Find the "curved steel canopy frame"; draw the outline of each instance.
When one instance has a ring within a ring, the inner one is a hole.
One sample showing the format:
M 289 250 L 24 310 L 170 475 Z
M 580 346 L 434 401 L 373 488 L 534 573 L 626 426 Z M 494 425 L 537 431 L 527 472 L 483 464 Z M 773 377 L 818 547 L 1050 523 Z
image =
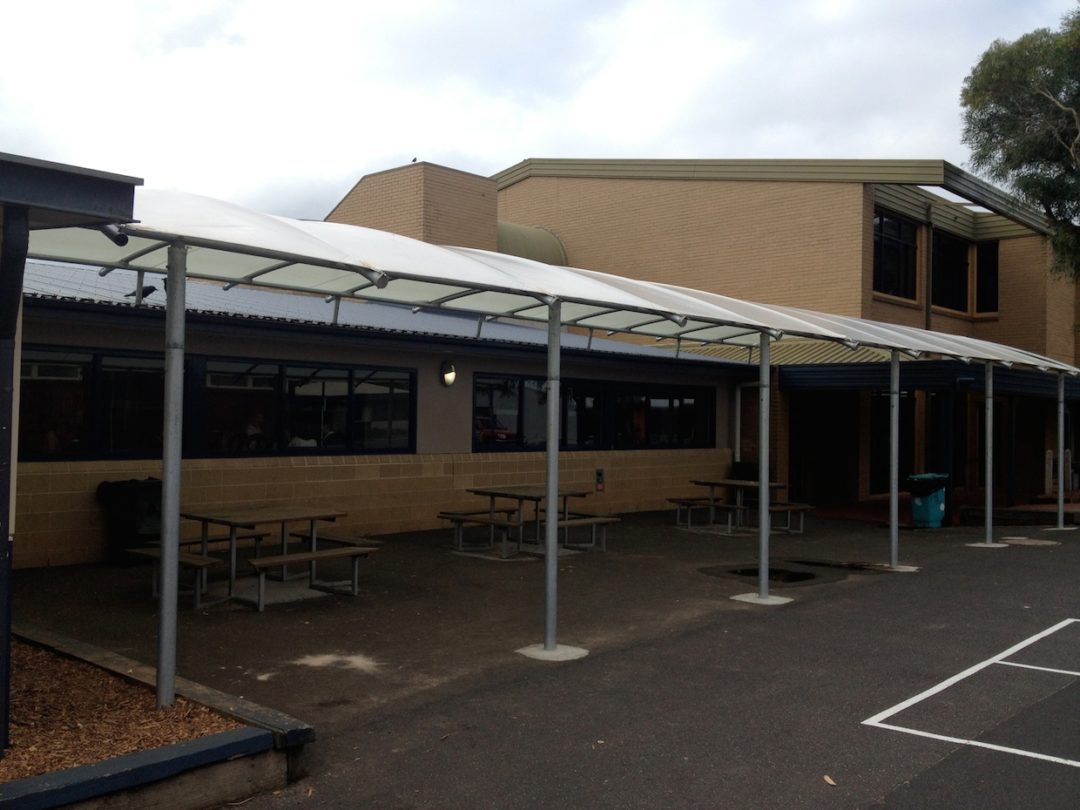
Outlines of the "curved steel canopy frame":
M 182 408 L 182 368 L 184 353 L 184 292 L 187 277 L 217 282 L 228 288 L 247 285 L 319 295 L 335 302 L 335 312 L 343 300 L 372 301 L 473 312 L 481 319 L 510 318 L 548 325 L 548 387 L 557 393 L 561 327 L 572 325 L 610 334 L 628 334 L 675 341 L 675 357 L 684 343 L 760 345 L 760 380 L 769 380 L 768 343 L 789 335 L 892 350 L 893 362 L 890 499 L 891 566 L 897 566 L 897 400 L 899 393 L 897 354 L 928 355 L 985 363 L 989 373 L 994 364 L 1029 367 L 1059 376 L 1080 374 L 1080 369 L 1052 359 L 986 341 L 789 307 L 763 305 L 678 286 L 643 281 L 577 268 L 552 266 L 512 256 L 473 249 L 441 247 L 376 230 L 334 223 L 293 220 L 258 213 L 225 202 L 188 194 L 138 188 L 134 212 L 138 220 L 107 236 L 93 229 L 67 228 L 33 232 L 29 257 L 101 267 L 101 274 L 117 268 L 168 275 L 169 300 L 166 315 L 166 392 L 163 464 L 162 572 L 157 698 L 160 706 L 174 702 Z M 557 648 L 557 526 L 549 521 L 546 530 L 545 651 Z M 768 474 L 762 474 L 759 495 L 759 601 L 768 602 L 769 513 Z M 558 409 L 548 409 L 547 484 L 550 504 L 558 490 Z M 768 470 L 768 418 L 760 419 L 761 470 Z M 991 510 L 987 507 L 986 536 L 991 537 Z M 763 382 L 764 406 L 768 404 L 768 384 Z M 1059 421 L 1064 398 L 1059 393 Z M 992 486 L 988 464 L 987 487 Z

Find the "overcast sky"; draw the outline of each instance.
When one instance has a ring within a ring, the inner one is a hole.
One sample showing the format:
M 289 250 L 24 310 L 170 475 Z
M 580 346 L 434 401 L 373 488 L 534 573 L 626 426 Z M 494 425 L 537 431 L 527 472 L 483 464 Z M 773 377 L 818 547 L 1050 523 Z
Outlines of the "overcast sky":
M 0 151 L 143 177 L 147 185 L 211 195 L 272 213 L 321 219 L 363 174 L 422 159 L 488 176 L 527 157 L 598 158 L 753 158 L 758 157 L 943 158 L 965 167 L 958 98 L 963 79 L 992 40 L 1056 26 L 1076 0 L 550 0 L 290 0 L 171 0 L 105 3 L 37 1 L 5 4 L 0 42 Z

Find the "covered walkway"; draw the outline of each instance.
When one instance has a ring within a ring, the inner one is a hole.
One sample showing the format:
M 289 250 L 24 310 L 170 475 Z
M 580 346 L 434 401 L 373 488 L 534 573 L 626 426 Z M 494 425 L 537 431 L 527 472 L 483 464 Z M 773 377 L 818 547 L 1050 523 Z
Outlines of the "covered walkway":
M 134 270 L 142 274 L 167 274 L 165 446 L 164 454 L 162 587 L 158 703 L 171 703 L 175 676 L 177 548 L 179 534 L 182 398 L 186 279 L 194 278 L 232 285 L 254 285 L 324 296 L 335 312 L 355 301 L 381 301 L 419 308 L 446 308 L 476 314 L 478 333 L 488 319 L 501 318 L 544 323 L 548 329 L 547 488 L 552 503 L 558 488 L 559 387 L 561 331 L 570 325 L 600 334 L 626 334 L 673 341 L 677 358 L 684 344 L 737 343 L 759 347 L 759 470 L 769 469 L 770 346 L 788 335 L 839 342 L 850 347 L 873 346 L 892 352 L 893 470 L 890 565 L 897 566 L 896 406 L 900 353 L 982 363 L 987 373 L 988 437 L 992 428 L 992 376 L 995 365 L 1027 367 L 1058 376 L 1059 410 L 1063 408 L 1064 376 L 1079 370 L 1055 360 L 984 341 L 790 308 L 760 305 L 703 292 L 565 267 L 556 267 L 484 251 L 443 248 L 378 231 L 333 223 L 298 221 L 264 215 L 215 200 L 179 193 L 141 190 L 136 199 L 135 222 L 102 229 L 69 228 L 34 232 L 29 255 L 41 259 Z M 556 649 L 557 576 L 555 523 L 548 523 L 546 538 L 544 652 Z M 751 601 L 775 603 L 768 591 L 769 530 L 768 483 L 763 475 L 759 500 L 758 589 Z M 991 511 L 987 509 L 986 544 L 991 544 Z

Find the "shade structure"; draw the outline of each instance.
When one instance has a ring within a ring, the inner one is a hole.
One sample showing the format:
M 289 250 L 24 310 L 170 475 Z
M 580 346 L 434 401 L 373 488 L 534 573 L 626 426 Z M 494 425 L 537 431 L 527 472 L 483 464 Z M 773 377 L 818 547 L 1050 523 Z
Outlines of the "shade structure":
M 463 248 L 446 248 L 378 230 L 330 222 L 298 220 L 259 213 L 228 202 L 182 192 L 136 188 L 135 222 L 122 226 L 127 244 L 117 244 L 92 228 L 64 228 L 34 231 L 31 236 L 30 257 L 165 274 L 170 244 L 181 243 L 187 247 L 187 276 L 232 285 L 252 285 L 343 298 L 442 308 L 547 324 L 550 301 L 562 302 L 560 322 L 606 333 L 625 333 L 690 343 L 732 343 L 756 346 L 763 331 L 776 340 L 787 334 L 906 352 L 1029 367 L 1076 375 L 1077 368 L 1056 360 L 987 341 L 790 307 L 760 304 L 683 287 L 622 277 L 580 268 L 555 266 L 494 252 Z
M 758 304 L 682 287 L 621 277 L 578 268 L 554 266 L 482 250 L 440 247 L 380 231 L 337 223 L 302 221 L 257 213 L 223 201 L 179 192 L 136 189 L 135 220 L 119 228 L 124 238 L 110 238 L 92 229 L 64 228 L 33 232 L 28 255 L 36 258 L 169 275 L 170 295 L 182 296 L 183 279 L 194 278 L 225 284 L 261 286 L 340 299 L 348 298 L 470 312 L 481 318 L 511 318 L 549 325 L 549 355 L 559 352 L 558 329 L 563 325 L 683 342 L 759 344 L 763 361 L 762 380 L 768 380 L 768 342 L 790 335 L 963 360 L 1026 366 L 1054 373 L 1080 374 L 1072 365 L 990 342 L 788 307 Z M 165 490 L 174 492 L 163 521 L 163 545 L 170 549 L 177 540 L 180 447 L 176 439 L 166 442 L 164 457 Z M 169 605 L 162 596 L 162 648 L 159 663 L 159 703 L 170 694 L 171 684 L 162 689 L 161 677 L 172 679 L 175 647 L 175 592 L 170 590 Z M 183 330 L 171 330 L 184 315 L 170 307 L 167 347 L 182 357 Z M 763 571 L 768 568 L 768 510 L 762 509 L 758 527 Z M 547 591 L 549 625 L 544 644 L 554 644 L 554 576 Z M 760 501 L 768 502 L 767 458 L 763 452 Z M 165 391 L 179 413 L 182 381 Z M 557 491 L 558 464 L 549 464 L 548 492 Z M 558 437 L 558 409 L 550 409 L 548 435 Z M 553 572 L 555 523 L 548 523 L 547 540 Z M 558 361 L 550 362 L 549 386 L 558 391 Z M 767 407 L 762 407 L 761 447 L 767 447 Z M 548 441 L 549 458 L 557 458 L 557 441 Z

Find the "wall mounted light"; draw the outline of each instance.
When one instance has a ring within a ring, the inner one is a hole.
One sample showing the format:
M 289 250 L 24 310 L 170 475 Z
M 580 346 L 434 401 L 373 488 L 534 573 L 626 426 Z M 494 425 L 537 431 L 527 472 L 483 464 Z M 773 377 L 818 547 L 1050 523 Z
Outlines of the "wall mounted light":
M 443 386 L 448 387 L 452 386 L 456 379 L 456 369 L 454 364 L 451 360 L 446 360 L 441 363 L 440 370 L 440 377 Z

